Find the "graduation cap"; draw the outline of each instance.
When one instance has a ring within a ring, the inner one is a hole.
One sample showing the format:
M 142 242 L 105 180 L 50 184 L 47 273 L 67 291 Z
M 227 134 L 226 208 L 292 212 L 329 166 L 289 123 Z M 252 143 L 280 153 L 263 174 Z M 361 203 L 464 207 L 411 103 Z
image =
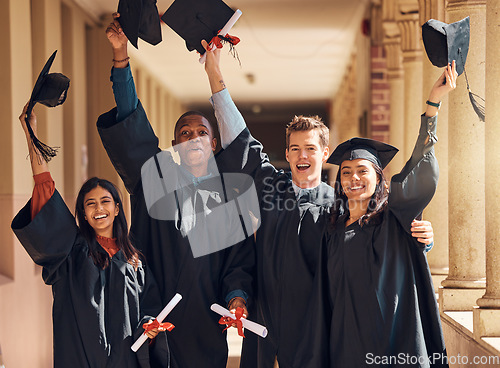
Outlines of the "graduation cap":
M 467 17 L 459 21 L 449 24 L 433 19 L 431 19 L 422 25 L 422 37 L 427 56 L 433 65 L 439 67 L 445 67 L 455 59 L 457 73 L 460 75 L 465 71 L 465 65 L 469 49 L 470 31 L 470 19 Z M 465 73 L 467 87 L 472 105 L 476 113 L 483 122 L 485 115 L 483 98 L 471 92 L 466 72 Z M 481 105 L 476 99 L 483 100 Z
M 40 103 L 49 107 L 54 107 L 63 103 L 66 100 L 68 88 L 69 90 L 70 79 L 61 73 L 48 73 L 54 60 L 57 52 L 57 49 L 49 58 L 44 66 L 35 83 L 27 109 L 25 119 L 31 140 L 38 151 L 46 162 L 56 155 L 57 149 L 48 146 L 40 141 L 35 135 L 29 123 L 29 118 L 36 103 Z
M 370 139 L 357 137 L 348 140 L 338 145 L 328 159 L 327 162 L 332 164 L 341 165 L 343 161 L 347 160 L 366 159 L 376 164 L 384 169 L 396 154 L 399 150 L 397 148 L 388 144 L 378 141 Z
M 237 13 L 221 0 L 175 0 L 163 15 L 161 19 L 186 41 L 186 46 L 189 51 L 196 50 L 201 54 L 205 54 L 205 50 L 201 43 L 202 40 L 209 42 L 228 24 L 230 19 Z M 225 40 L 235 45 L 239 40 L 231 42 L 231 38 Z M 223 39 L 227 32 L 220 32 Z
M 128 39 L 135 48 L 138 48 L 137 42 L 139 37 L 152 45 L 156 45 L 162 41 L 160 19 L 156 3 L 156 0 L 120 0 L 119 2 L 117 11 L 120 15 L 119 19 L 118 19 L 123 30 Z

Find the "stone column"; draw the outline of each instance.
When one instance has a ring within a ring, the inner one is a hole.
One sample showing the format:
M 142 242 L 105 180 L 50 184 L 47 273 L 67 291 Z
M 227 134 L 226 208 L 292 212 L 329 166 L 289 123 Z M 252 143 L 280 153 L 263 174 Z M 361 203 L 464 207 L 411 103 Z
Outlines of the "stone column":
M 3 72 L 0 78 L 0 104 L 3 115 L 1 125 L 0 146 L 2 179 L 0 185 L 0 326 L 0 337 L 3 363 L 8 367 L 52 367 L 52 329 L 51 314 L 52 296 L 50 288 L 42 283 L 40 268 L 36 266 L 18 241 L 10 228 L 10 224 L 15 214 L 25 205 L 33 190 L 33 182 L 26 140 L 18 118 L 31 93 L 35 81 L 50 53 L 60 46 L 56 35 L 46 27 L 32 24 L 31 17 L 42 1 L 17 0 L 0 0 L 0 26 L 1 30 L 0 45 L 2 52 L 0 66 Z M 63 142 L 58 136 L 62 121 L 55 116 L 44 114 L 48 110 L 60 110 L 64 107 L 49 109 L 44 106 L 36 105 L 35 112 L 39 118 L 38 126 L 41 140 L 47 143 L 62 146 Z M 60 23 L 60 14 L 56 6 L 42 3 L 43 11 L 36 14 L 40 23 L 57 22 L 52 27 L 57 28 Z M 61 179 L 62 158 L 58 155 L 49 167 L 55 174 L 57 187 L 57 177 Z M 61 71 L 60 53 L 51 71 Z M 11 316 L 29 316 L 32 318 L 15 318 Z M 25 350 L 29 345 L 29 355 Z M 54 10 L 55 14 L 48 9 Z
M 109 43 L 105 35 L 105 29 L 112 19 L 111 15 L 101 18 L 100 26 L 96 26 L 88 29 L 86 34 L 87 42 L 87 98 L 88 104 L 87 111 L 88 167 L 88 173 L 89 177 L 96 176 L 104 178 L 109 180 L 116 184 L 121 182 L 104 149 L 96 128 L 96 120 L 99 115 L 111 109 L 115 104 L 110 79 L 110 72 L 112 65 L 112 51 Z
M 432 201 L 425 210 L 423 215 L 424 219 L 431 221 L 434 229 L 434 247 L 427 255 L 428 262 L 433 276 L 434 286 L 437 288 L 446 277 L 448 273 L 448 248 L 449 244 L 448 237 L 448 108 L 449 104 L 446 96 L 440 108 L 438 116 L 438 124 L 437 133 L 439 141 L 435 148 L 435 152 L 439 163 L 440 171 L 439 182 L 437 190 Z M 436 19 L 445 22 L 445 0 L 420 0 L 419 4 L 420 24 L 423 24 L 430 19 Z M 423 101 L 427 100 L 429 93 L 435 82 L 441 74 L 444 71 L 432 65 L 424 52 L 422 63 L 423 63 Z
M 62 26 L 64 30 L 62 34 L 62 60 L 64 73 L 71 78 L 71 86 L 69 92 L 71 96 L 64 104 L 63 121 L 64 143 L 62 157 L 64 164 L 65 194 L 66 204 L 73 209 L 80 187 L 87 178 L 87 156 L 86 152 L 87 144 L 87 104 L 86 67 L 85 20 L 81 18 L 79 11 L 76 7 L 62 4 Z
M 404 120 L 405 116 L 404 103 L 405 99 L 404 78 L 404 74 L 402 66 L 402 61 L 401 40 L 398 27 L 395 21 L 384 22 L 384 45 L 386 52 L 387 69 L 390 92 L 390 144 L 400 148 L 404 148 Z M 389 177 L 400 171 L 404 165 L 405 161 L 404 152 L 399 152 L 390 163 L 387 169 Z
M 52 65 L 50 72 L 62 72 L 63 61 L 62 38 L 61 15 L 61 5 L 59 0 L 40 0 L 32 2 L 31 19 L 32 28 L 33 72 L 33 83 L 34 83 L 50 55 L 56 50 L 58 50 L 57 55 Z M 37 104 L 34 109 L 37 116 L 38 124 L 38 136 L 40 140 L 50 146 L 60 146 L 60 154 L 50 162 L 50 172 L 56 183 L 60 193 L 64 193 L 64 159 L 60 158 L 64 155 L 63 116 L 64 105 L 57 108 L 47 108 Z
M 370 53 L 368 58 L 366 58 L 369 63 L 366 67 L 359 67 L 357 71 L 366 70 L 371 70 L 371 77 L 369 77 L 370 87 L 370 94 L 371 103 L 363 102 L 361 98 L 359 102 L 359 110 L 361 114 L 368 109 L 371 116 L 366 118 L 366 130 L 361 125 L 360 133 L 370 138 L 389 143 L 390 137 L 390 87 L 388 79 L 387 58 L 387 54 L 383 43 L 384 39 L 384 34 L 382 14 L 382 4 L 380 0 L 373 0 L 371 5 L 370 48 Z M 365 39 L 360 37 L 360 45 L 359 49 L 360 55 L 360 62 L 363 63 L 363 56 L 362 52 L 365 47 L 361 44 Z M 361 86 L 360 91 L 365 90 Z
M 451 128 L 449 132 L 449 243 L 449 276 L 443 281 L 439 299 L 441 311 L 452 310 L 471 310 L 477 299 L 483 295 L 485 284 L 485 200 L 484 196 L 485 188 L 484 174 L 485 170 L 485 134 L 484 123 L 479 120 L 469 101 L 464 74 L 458 78 L 456 90 L 449 94 L 449 120 Z M 486 0 L 449 0 L 447 8 L 449 24 L 470 15 L 470 45 L 466 65 L 467 75 L 475 93 L 484 96 L 485 74 L 485 34 Z
M 403 55 L 404 85 L 405 91 L 404 106 L 405 142 L 402 151 L 405 161 L 410 157 L 417 138 L 419 127 L 419 118 L 422 112 L 423 107 L 422 100 L 422 49 L 420 39 L 420 29 L 418 13 L 418 3 L 415 1 L 399 1 L 399 13 L 396 18 L 400 29 L 401 39 L 401 44 Z
M 500 101 L 500 90 L 498 86 L 500 79 L 500 66 L 498 62 L 498 50 L 500 50 L 500 39 L 498 35 L 498 29 L 500 25 L 500 3 L 488 1 L 486 6 L 486 101 L 492 101 L 486 106 L 485 139 L 485 159 L 487 166 L 485 178 L 486 188 L 485 193 L 486 211 L 486 293 L 477 302 L 478 308 L 474 308 L 474 334 L 477 338 L 485 336 L 500 336 L 500 219 L 499 215 L 500 207 L 500 197 L 498 187 L 500 180 L 500 144 L 500 107 L 495 101 Z

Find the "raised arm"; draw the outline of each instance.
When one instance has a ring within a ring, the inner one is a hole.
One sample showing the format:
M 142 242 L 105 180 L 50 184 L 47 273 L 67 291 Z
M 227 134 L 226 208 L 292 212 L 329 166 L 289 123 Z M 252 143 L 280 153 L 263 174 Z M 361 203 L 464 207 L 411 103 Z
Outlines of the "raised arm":
M 116 170 L 124 182 L 129 193 L 133 193 L 140 179 L 141 169 L 143 163 L 160 151 L 157 138 L 148 120 L 145 112 L 138 100 L 134 83 L 128 61 L 127 45 L 128 41 L 119 23 L 119 14 L 115 12 L 113 21 L 105 31 L 113 51 L 113 66 L 111 76 L 113 91 L 117 107 L 101 115 L 98 120 L 97 125 L 98 131 L 105 149 Z
M 114 20 L 111 22 L 106 30 L 106 35 L 111 45 L 113 53 L 113 66 L 111 74 L 111 79 L 113 83 L 113 92 L 117 108 L 117 121 L 122 121 L 132 113 L 138 107 L 138 99 L 133 78 L 130 69 L 128 52 L 127 50 L 128 40 L 119 22 L 119 13 L 113 13 Z
M 48 167 L 47 162 L 37 155 L 37 150 L 32 141 L 29 134 L 25 118 L 27 109 L 29 102 L 24 106 L 22 113 L 19 118 L 21 125 L 26 137 L 29 153 L 30 160 L 31 164 L 32 172 L 34 176 L 49 171 Z M 28 121 L 36 137 L 37 134 L 37 118 L 33 110 L 28 120 Z
M 227 89 L 221 72 L 219 63 L 220 57 L 220 49 L 210 51 L 207 50 L 207 56 L 205 68 L 213 95 L 210 100 L 213 106 L 221 137 L 221 143 L 223 150 L 217 155 L 217 164 L 220 172 L 241 172 L 250 175 L 256 179 L 256 181 L 262 182 L 264 177 L 272 177 L 276 174 L 276 170 L 270 163 L 268 157 L 263 151 L 262 145 L 251 135 L 241 114 L 234 103 Z M 207 48 L 207 43 L 203 41 L 202 44 Z
M 224 149 L 228 147 L 246 127 L 245 121 L 230 96 L 225 84 L 220 67 L 220 53 L 221 49 L 208 50 L 208 44 L 204 39 L 201 44 L 205 47 L 207 56 L 205 64 L 205 68 L 212 93 L 211 102 L 214 107 L 219 130 L 221 138 L 221 145 Z
M 37 153 L 29 135 L 25 119 L 27 104 L 26 104 L 19 118 L 23 129 L 26 135 L 30 158 L 31 166 L 35 182 L 32 198 L 19 212 L 13 220 L 11 227 L 21 243 L 35 263 L 44 267 L 43 274 L 44 281 L 48 284 L 52 284 L 57 281 L 59 273 L 59 267 L 70 252 L 75 241 L 77 230 L 75 220 L 59 194 L 55 189 L 54 182 L 50 176 L 48 165 Z M 36 136 L 37 130 L 37 121 L 36 116 L 33 112 L 27 120 Z
M 437 114 L 438 108 L 432 104 L 439 104 L 444 96 L 456 87 L 457 74 L 455 68 L 455 62 L 448 66 L 432 88 L 428 102 L 430 102 L 426 111 L 421 117 L 421 124 L 418 138 L 412 154 L 402 171 L 392 178 L 388 204 L 390 209 L 405 229 L 410 232 L 412 220 L 419 215 L 431 200 L 436 189 L 439 174 L 439 170 L 433 147 L 437 140 L 436 132 Z
M 28 102 L 25 106 L 19 118 L 22 127 L 26 137 L 29 154 L 33 176 L 35 183 L 31 200 L 31 218 L 35 217 L 52 196 L 55 190 L 55 184 L 50 174 L 47 162 L 41 158 L 31 139 L 27 128 L 26 117 Z M 28 119 L 28 123 L 29 123 L 33 132 L 37 135 L 37 119 L 35 114 L 33 111 Z

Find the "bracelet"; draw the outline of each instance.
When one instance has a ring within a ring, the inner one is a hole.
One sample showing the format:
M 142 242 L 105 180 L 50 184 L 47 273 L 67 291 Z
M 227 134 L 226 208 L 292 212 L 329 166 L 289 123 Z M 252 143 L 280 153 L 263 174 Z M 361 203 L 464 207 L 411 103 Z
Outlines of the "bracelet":
M 426 104 L 437 108 L 438 109 L 440 108 L 441 104 L 441 102 L 437 103 L 432 102 L 428 100 L 427 99 Z
M 117 63 L 124 62 L 128 61 L 130 58 L 131 57 L 126 57 L 125 59 L 121 60 L 117 60 L 113 59 L 112 61 Z

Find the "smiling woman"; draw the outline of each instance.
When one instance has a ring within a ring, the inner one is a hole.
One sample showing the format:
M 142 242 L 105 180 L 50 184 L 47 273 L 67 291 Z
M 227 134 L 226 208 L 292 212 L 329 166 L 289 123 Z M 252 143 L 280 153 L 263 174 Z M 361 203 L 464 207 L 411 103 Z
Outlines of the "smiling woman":
M 372 139 L 354 138 L 340 144 L 327 161 L 340 166 L 336 182 L 336 200 L 332 210 L 332 228 L 323 236 L 315 281 L 315 289 L 310 306 L 310 321 L 305 321 L 310 330 L 305 333 L 305 339 L 312 342 L 310 351 L 298 351 L 298 357 L 305 357 L 303 362 L 298 358 L 295 367 L 305 368 L 330 367 L 356 368 L 373 366 L 396 367 L 448 367 L 447 363 L 430 363 L 431 356 L 447 357 L 433 285 L 425 254 L 428 249 L 411 237 L 412 221 L 419 216 L 431 200 L 436 189 L 439 170 L 433 147 L 436 142 L 437 103 L 456 86 L 456 72 L 454 63 L 445 70 L 432 89 L 429 99 L 432 103 L 421 117 L 419 134 L 412 155 L 400 173 L 392 177 L 390 191 L 385 182 L 383 170 L 399 150 L 394 147 Z M 403 362 L 383 364 L 393 362 L 395 357 L 409 358 Z
M 170 358 L 165 333 L 158 334 L 160 329 L 152 329 L 146 334 L 151 338 L 155 338 L 155 344 L 145 345 L 135 353 L 131 350 L 132 341 L 144 331 L 143 324 L 153 319 L 161 309 L 160 295 L 150 272 L 141 261 L 141 255 L 131 242 L 119 192 L 111 182 L 94 177 L 85 182 L 80 190 L 76 201 L 75 220 L 55 187 L 46 162 L 39 157 L 37 149 L 31 143 L 25 118 L 27 105 L 19 118 L 27 138 L 35 184 L 31 200 L 21 209 L 12 222 L 11 227 L 21 243 L 35 263 L 43 267 L 43 280 L 52 287 L 53 296 L 54 368 L 75 367 L 87 368 L 99 366 L 127 368 L 150 367 L 149 363 L 139 363 L 145 359 L 156 367 L 168 367 Z M 36 116 L 32 113 L 28 122 L 36 133 Z

